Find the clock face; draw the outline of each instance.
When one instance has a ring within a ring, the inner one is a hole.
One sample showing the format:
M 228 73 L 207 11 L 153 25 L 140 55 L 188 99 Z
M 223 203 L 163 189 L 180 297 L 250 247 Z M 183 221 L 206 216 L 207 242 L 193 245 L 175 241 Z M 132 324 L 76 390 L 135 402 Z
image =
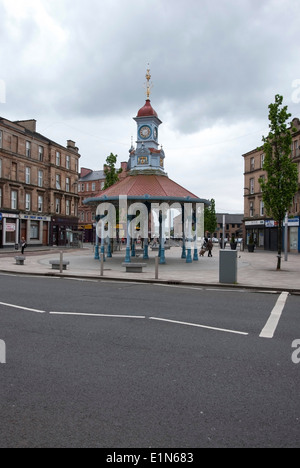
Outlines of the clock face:
M 155 127 L 153 131 L 154 138 L 156 141 L 157 137 L 157 128 Z
M 149 126 L 145 125 L 143 126 L 139 129 L 139 135 L 142 139 L 146 139 L 149 138 L 151 134 L 151 130 Z

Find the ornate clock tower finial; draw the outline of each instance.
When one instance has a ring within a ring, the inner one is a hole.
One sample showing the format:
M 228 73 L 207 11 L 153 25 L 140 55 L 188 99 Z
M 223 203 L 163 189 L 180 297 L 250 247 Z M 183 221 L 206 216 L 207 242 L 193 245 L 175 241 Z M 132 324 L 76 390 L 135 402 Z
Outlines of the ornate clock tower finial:
M 150 84 L 151 75 L 150 72 L 150 68 L 147 69 L 146 77 L 147 81 L 146 88 L 146 94 L 148 101 L 150 98 L 151 88 L 153 87 L 152 83 Z M 148 66 L 149 68 L 149 63 Z

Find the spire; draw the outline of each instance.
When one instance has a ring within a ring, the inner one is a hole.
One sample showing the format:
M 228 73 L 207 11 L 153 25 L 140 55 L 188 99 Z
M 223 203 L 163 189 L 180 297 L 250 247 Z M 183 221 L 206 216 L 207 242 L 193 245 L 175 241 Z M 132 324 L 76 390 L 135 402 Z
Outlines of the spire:
M 147 69 L 146 77 L 147 81 L 146 86 L 146 96 L 148 101 L 150 98 L 151 88 L 152 90 L 153 85 L 154 84 L 150 83 L 151 76 L 150 72 L 150 68 Z M 148 66 L 149 68 L 149 63 Z

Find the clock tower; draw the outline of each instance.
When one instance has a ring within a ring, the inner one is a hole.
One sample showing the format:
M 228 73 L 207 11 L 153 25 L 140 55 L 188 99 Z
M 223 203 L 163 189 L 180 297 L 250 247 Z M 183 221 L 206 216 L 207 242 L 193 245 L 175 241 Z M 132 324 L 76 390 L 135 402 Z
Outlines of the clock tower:
M 166 175 L 164 169 L 164 163 L 165 155 L 163 149 L 159 148 L 158 137 L 158 129 L 162 122 L 158 117 L 156 112 L 151 105 L 150 98 L 150 92 L 151 88 L 150 81 L 151 77 L 149 68 L 146 75 L 147 83 L 146 87 L 147 93 L 145 105 L 139 110 L 137 115 L 134 119 L 137 124 L 137 146 L 135 150 L 132 146 L 130 150 L 130 155 L 129 166 L 131 173 L 155 174 Z

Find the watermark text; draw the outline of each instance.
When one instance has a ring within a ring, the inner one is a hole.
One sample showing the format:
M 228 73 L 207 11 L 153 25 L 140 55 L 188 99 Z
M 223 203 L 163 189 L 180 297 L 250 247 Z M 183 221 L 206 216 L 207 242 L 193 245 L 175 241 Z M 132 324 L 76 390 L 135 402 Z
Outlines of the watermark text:
M 292 344 L 292 348 L 295 348 L 295 350 L 292 354 L 292 362 L 295 364 L 300 364 L 300 339 L 295 339 Z
M 6 85 L 4 80 L 2 79 L 0 79 L 0 104 L 5 104 L 6 102 Z
M 0 364 L 6 364 L 6 345 L 4 341 L 2 340 L 0 340 Z
M 295 88 L 295 89 L 292 94 L 291 98 L 293 103 L 297 103 L 296 104 L 300 103 L 300 79 L 295 79 L 292 83 L 292 87 Z

